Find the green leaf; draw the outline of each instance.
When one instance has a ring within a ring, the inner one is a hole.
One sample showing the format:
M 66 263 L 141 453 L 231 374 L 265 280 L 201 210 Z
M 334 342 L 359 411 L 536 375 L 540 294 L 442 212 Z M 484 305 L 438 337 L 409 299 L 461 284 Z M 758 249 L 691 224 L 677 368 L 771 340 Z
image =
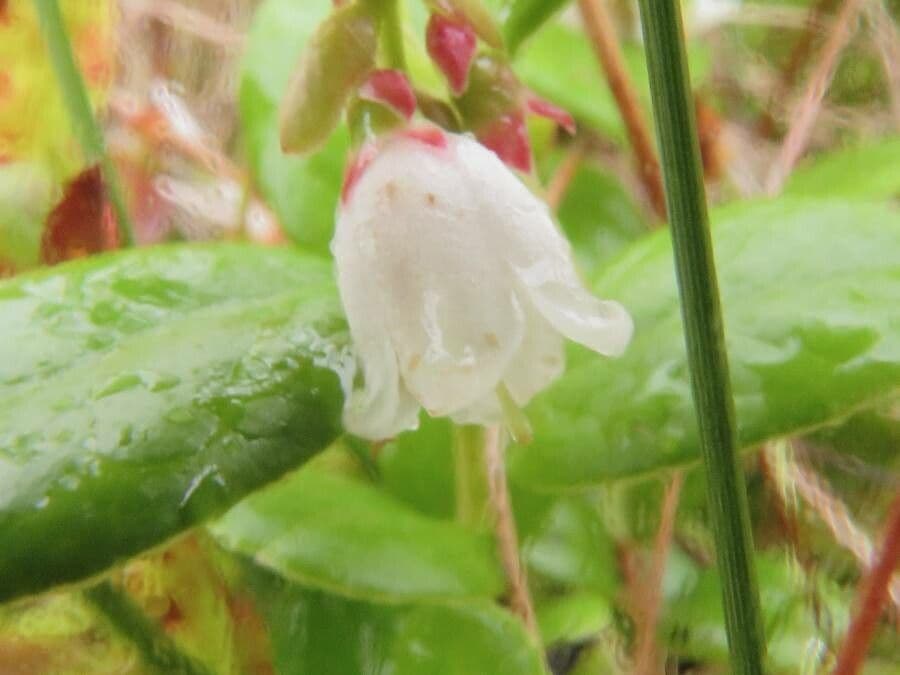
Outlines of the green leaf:
M 571 112 L 576 118 L 619 142 L 625 142 L 625 131 L 618 108 L 601 71 L 588 39 L 583 32 L 560 23 L 552 23 L 546 26 L 522 47 L 513 64 L 518 76 L 538 93 Z M 644 104 L 648 121 L 650 117 L 648 76 L 642 48 L 637 44 L 625 43 L 622 49 L 628 74 Z M 689 50 L 690 69 L 695 86 L 700 86 L 709 70 L 710 55 L 699 43 L 691 43 Z
M 0 284 L 0 322 L 4 327 L 0 358 L 0 601 L 97 574 L 120 560 L 158 544 L 216 514 L 327 446 L 340 433 L 341 379 L 350 376 L 352 365 L 345 348 L 347 337 L 328 264 L 290 250 L 234 245 L 195 246 L 182 245 L 130 251 L 62 265 Z
M 382 448 L 378 454 L 378 465 L 383 487 L 391 494 L 419 511 L 432 517 L 453 519 L 456 508 L 454 486 L 454 461 L 452 449 L 452 426 L 448 419 L 434 419 L 424 414 L 416 431 L 403 433 Z
M 618 567 L 614 542 L 600 520 L 598 510 L 585 498 L 575 496 L 560 498 L 547 512 L 538 527 L 523 544 L 523 560 L 527 563 L 533 584 L 550 582 L 569 588 L 580 588 L 598 591 L 611 600 L 615 594 L 619 581 L 617 571 Z
M 589 165 L 585 165 L 577 172 L 565 193 L 557 212 L 558 219 L 572 245 L 579 268 L 588 278 L 595 278 L 603 265 L 628 245 L 647 232 L 648 225 L 637 206 L 616 178 Z
M 799 665 L 805 666 L 802 672 L 819 672 L 825 664 L 816 658 L 824 655 L 826 646 L 836 647 L 849 622 L 850 596 L 822 573 L 810 575 L 790 558 L 773 553 L 756 556 L 760 585 L 761 604 L 766 630 L 768 668 L 765 672 L 791 674 L 797 673 Z M 723 663 L 728 661 L 728 649 L 721 606 L 721 587 L 716 569 L 708 569 L 701 572 L 692 586 L 667 599 L 661 627 L 668 638 L 669 650 L 683 658 Z
M 99 618 L 80 593 L 71 592 L 50 595 L 33 601 L 10 604 L 0 608 L 0 672 L 8 675 L 23 674 L 52 673 L 56 675 L 111 675 L 115 673 L 140 673 L 144 671 L 123 668 L 123 664 L 139 663 L 136 649 Z
M 839 419 L 896 391 L 900 382 L 900 296 L 900 214 L 889 205 L 855 202 L 788 199 L 734 205 L 713 214 L 713 233 L 722 294 L 738 426 L 739 447 L 750 448 L 770 438 L 798 432 Z M 598 295 L 621 301 L 635 319 L 635 337 L 622 359 L 603 359 L 573 345 L 569 350 L 569 370 L 552 388 L 538 397 L 528 409 L 536 437 L 529 447 L 512 448 L 509 471 L 514 480 L 543 489 L 570 489 L 643 474 L 698 460 L 697 434 L 690 392 L 668 233 L 663 231 L 636 244 L 606 270 L 595 285 Z
M 455 523 L 431 519 L 421 515 L 371 485 L 339 475 L 310 470 L 300 472 L 237 505 L 211 529 L 222 545 L 245 555 L 295 581 L 351 597 L 392 602 L 497 596 L 505 589 L 491 538 L 470 532 Z
M 547 646 L 567 642 L 578 642 L 592 638 L 612 623 L 613 618 L 609 601 L 595 592 L 579 591 L 556 597 L 537 599 L 536 613 L 542 639 Z
M 440 675 L 487 673 L 494 675 L 536 675 L 543 673 L 540 652 L 527 636 L 520 621 L 510 613 L 486 601 L 478 601 L 448 606 L 420 605 L 382 605 L 344 598 L 302 587 L 248 563 L 247 576 L 269 629 L 274 649 L 274 669 L 282 675 L 299 675 L 309 673 L 326 673 L 332 675 L 418 675 L 425 673 Z
M 507 47 L 510 53 L 515 53 L 521 43 L 537 30 L 560 9 L 567 4 L 569 0 L 513 0 L 509 6 L 508 13 L 503 25 L 503 31 Z
M 294 241 L 313 251 L 326 254 L 333 230 L 334 214 L 338 201 L 345 158 L 349 145 L 349 134 L 342 125 L 332 134 L 322 149 L 310 156 L 287 155 L 282 151 L 279 138 L 279 107 L 300 54 L 318 24 L 331 10 L 331 0 L 267 0 L 256 12 L 248 40 L 242 68 L 239 101 L 242 137 L 250 170 L 263 197 L 275 210 L 283 226 Z
M 539 651 L 526 634 L 521 620 L 506 611 L 487 603 L 454 607 L 444 606 L 419 606 L 406 613 L 398 623 L 393 654 L 398 674 L 415 675 L 426 673 L 433 675 L 470 675 L 474 673 L 491 673 L 495 675 L 539 675 L 545 672 Z
M 38 164 L 10 163 L 0 165 L 0 265 L 10 264 L 18 271 L 34 266 L 40 261 L 41 238 L 46 217 L 53 205 L 54 191 L 49 172 Z
M 785 193 L 797 196 L 857 198 L 870 200 L 900 198 L 900 169 L 897 164 L 900 153 L 900 135 L 867 144 L 849 147 L 826 155 L 798 168 L 792 175 L 785 189 Z

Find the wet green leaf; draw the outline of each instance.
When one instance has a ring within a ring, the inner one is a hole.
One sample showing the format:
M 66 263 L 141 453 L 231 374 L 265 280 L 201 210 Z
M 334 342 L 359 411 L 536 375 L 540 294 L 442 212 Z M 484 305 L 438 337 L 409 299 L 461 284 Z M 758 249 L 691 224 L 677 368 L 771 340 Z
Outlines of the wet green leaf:
M 786 199 L 737 205 L 713 213 L 713 228 L 737 415 L 739 447 L 750 448 L 770 438 L 790 434 L 833 421 L 896 392 L 900 382 L 900 294 L 900 214 L 888 204 Z M 511 451 L 512 479 L 543 489 L 569 489 L 647 473 L 698 460 L 698 447 L 668 234 L 663 231 L 634 245 L 601 274 L 595 286 L 599 295 L 620 300 L 636 320 L 635 338 L 622 359 L 602 359 L 572 345 L 569 350 L 569 368 L 561 380 L 534 401 L 528 410 L 536 434 L 533 444 Z
M 435 520 L 419 514 L 370 484 L 320 470 L 301 471 L 236 506 L 212 529 L 222 545 L 245 555 L 291 579 L 351 597 L 398 602 L 413 599 L 442 599 L 498 596 L 505 588 L 491 537 L 476 535 L 455 523 Z
M 0 360 L 0 601 L 91 576 L 216 514 L 327 446 L 340 432 L 341 378 L 350 374 L 346 332 L 328 264 L 290 250 L 233 245 L 196 246 L 184 245 L 130 251 L 67 264 L 0 283 L 0 323 L 4 328 Z
M 346 128 L 339 127 L 317 153 L 303 157 L 285 154 L 281 148 L 278 129 L 279 107 L 284 96 L 295 64 L 318 23 L 327 16 L 332 6 L 331 0 L 266 0 L 257 11 L 249 36 L 242 68 L 239 101 L 242 139 L 253 178 L 265 200 L 274 208 L 282 224 L 293 240 L 318 253 L 326 253 L 333 229 L 334 215 L 339 196 L 345 158 L 350 143 Z

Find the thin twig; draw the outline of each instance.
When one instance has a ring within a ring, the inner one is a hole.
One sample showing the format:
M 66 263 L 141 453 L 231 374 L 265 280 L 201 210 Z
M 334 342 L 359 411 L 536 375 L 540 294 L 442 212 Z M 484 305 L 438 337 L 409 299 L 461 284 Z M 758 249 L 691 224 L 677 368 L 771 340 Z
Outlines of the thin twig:
M 194 36 L 205 41 L 233 49 L 243 47 L 245 36 L 225 23 L 219 21 L 194 8 L 173 0 L 130 0 L 122 3 L 123 11 L 136 17 L 149 17 L 171 28 Z
M 552 211 L 557 211 L 568 188 L 581 165 L 584 153 L 580 145 L 575 145 L 565 156 L 550 179 L 546 189 L 545 200 Z
M 682 471 L 676 471 L 666 488 L 661 511 L 659 527 L 655 538 L 651 576 L 647 583 L 641 608 L 642 614 L 636 641 L 634 672 L 638 675 L 654 675 L 658 670 L 656 643 L 656 631 L 662 600 L 662 585 L 669 551 L 672 539 L 677 508 L 684 477 Z
M 886 603 L 888 589 L 893 573 L 900 561 L 900 494 L 893 499 L 889 514 L 880 555 L 870 573 L 864 577 L 860 584 L 857 596 L 857 608 L 839 653 L 833 675 L 854 675 L 860 671 L 878 620 Z
M 638 172 L 648 197 L 657 216 L 664 221 L 666 217 L 665 195 L 662 182 L 659 162 L 655 153 L 648 127 L 643 116 L 635 89 L 627 74 L 620 45 L 608 11 L 602 0 L 579 0 L 579 6 L 585 27 L 590 38 L 597 57 L 619 109 L 638 165 Z
M 791 126 L 782 145 L 778 156 L 766 180 L 766 193 L 774 196 L 780 191 L 794 166 L 806 149 L 814 123 L 842 52 L 853 35 L 857 17 L 862 8 L 863 0 L 845 0 L 834 22 L 828 38 L 821 51 L 817 67 L 809 81 L 803 96 L 794 114 Z
M 868 22 L 876 48 L 882 61 L 895 127 L 900 128 L 900 33 L 883 0 L 871 0 L 865 7 Z
M 801 553 L 800 530 L 797 521 L 796 514 L 791 512 L 788 506 L 783 488 L 780 482 L 775 460 L 775 454 L 772 446 L 765 446 L 758 455 L 759 468 L 765 484 L 769 485 L 773 499 L 778 523 L 784 537 L 795 554 L 799 557 Z
M 812 48 L 816 37 L 820 32 L 823 18 L 833 10 L 838 0 L 820 0 L 809 9 L 805 23 L 804 30 L 795 43 L 775 86 L 775 90 L 770 98 L 771 101 L 783 100 L 792 89 L 798 75 L 806 64 L 813 52 Z M 767 137 L 773 136 L 775 131 L 775 121 L 768 107 L 760 115 L 757 125 L 758 132 Z
M 486 428 L 484 436 L 484 452 L 489 490 L 489 497 L 495 520 L 494 525 L 498 548 L 509 587 L 509 597 L 511 609 L 522 619 L 528 632 L 535 638 L 539 637 L 533 605 L 528 589 L 526 572 L 520 561 L 517 532 L 510 502 L 506 478 L 502 432 L 498 424 Z

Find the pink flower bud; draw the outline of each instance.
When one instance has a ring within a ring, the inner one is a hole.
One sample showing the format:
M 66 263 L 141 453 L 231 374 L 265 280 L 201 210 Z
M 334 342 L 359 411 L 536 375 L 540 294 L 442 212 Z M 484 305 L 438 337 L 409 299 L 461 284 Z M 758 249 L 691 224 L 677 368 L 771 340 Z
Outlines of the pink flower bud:
M 576 125 L 573 117 L 568 111 L 546 100 L 536 96 L 530 96 L 527 101 L 527 105 L 528 109 L 532 114 L 549 119 L 555 122 L 573 136 L 576 131 Z
M 374 143 L 367 143 L 361 147 L 359 151 L 352 157 L 346 168 L 341 193 L 341 204 L 346 203 L 349 199 L 356 184 L 377 154 L 377 145 Z
M 403 136 L 417 140 L 426 145 L 436 148 L 443 148 L 447 146 L 447 137 L 441 129 L 431 126 L 423 126 L 405 130 L 402 134 Z
M 391 108 L 399 115 L 407 120 L 411 118 L 415 111 L 417 103 L 415 95 L 405 74 L 397 69 L 374 70 L 360 88 L 359 93 L 360 98 L 384 105 Z
M 477 138 L 483 145 L 495 153 L 508 166 L 526 173 L 531 172 L 532 162 L 530 143 L 523 113 L 519 111 L 514 111 L 499 117 L 478 131 Z
M 452 19 L 435 12 L 430 18 L 426 32 L 426 41 L 428 53 L 446 77 L 454 95 L 459 95 L 466 89 L 469 70 L 476 51 L 476 35 L 469 23 Z

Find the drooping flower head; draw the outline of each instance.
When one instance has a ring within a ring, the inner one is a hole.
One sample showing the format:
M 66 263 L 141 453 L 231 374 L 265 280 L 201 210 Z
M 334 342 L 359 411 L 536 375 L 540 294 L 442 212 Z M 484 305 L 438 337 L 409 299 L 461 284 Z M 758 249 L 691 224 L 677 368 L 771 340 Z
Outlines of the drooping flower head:
M 350 432 L 371 439 L 384 439 L 416 426 L 421 406 L 433 416 L 448 416 L 458 423 L 492 424 L 501 420 L 501 408 L 497 392 L 502 385 L 517 405 L 523 406 L 562 373 L 564 366 L 563 338 L 574 340 L 603 355 L 619 355 L 632 335 L 632 319 L 618 303 L 596 299 L 579 282 L 568 243 L 559 232 L 544 203 L 534 196 L 495 154 L 470 137 L 429 129 L 395 134 L 362 154 L 361 164 L 349 170 L 332 246 L 337 268 L 339 286 L 363 379 L 347 398 L 343 423 Z

